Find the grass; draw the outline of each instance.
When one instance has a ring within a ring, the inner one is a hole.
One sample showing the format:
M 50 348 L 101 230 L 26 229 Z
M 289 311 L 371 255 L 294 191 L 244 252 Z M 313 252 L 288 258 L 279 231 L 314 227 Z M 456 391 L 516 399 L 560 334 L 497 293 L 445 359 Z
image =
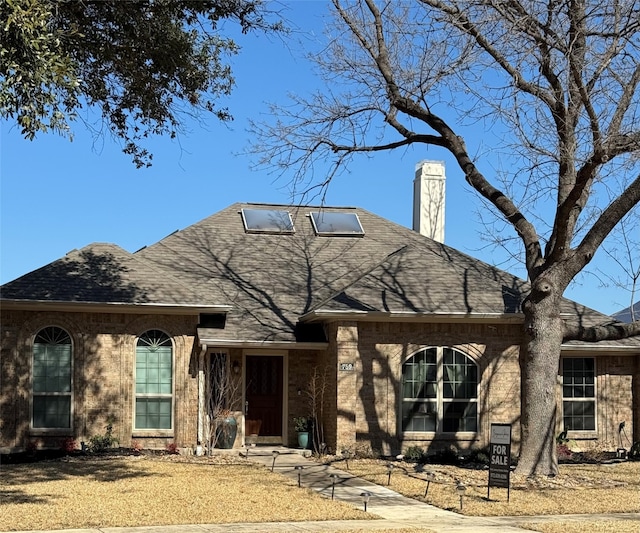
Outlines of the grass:
M 3 464 L 0 479 L 0 528 L 4 531 L 216 523 L 375 519 L 373 515 L 342 502 L 327 500 L 309 489 L 299 489 L 296 482 L 263 467 L 234 459 L 142 455 L 137 457 L 84 457 L 55 461 L 21 464 Z M 509 503 L 505 489 L 491 489 L 491 499 L 487 499 L 487 471 L 441 465 L 427 465 L 421 469 L 412 463 L 395 462 L 390 488 L 407 496 L 450 510 L 461 512 L 455 485 L 458 480 L 467 485 L 462 514 L 477 516 L 522 516 L 522 527 L 546 533 L 571 533 L 584 531 L 587 523 L 568 520 L 546 522 L 534 520 L 530 515 L 640 512 L 640 461 L 608 465 L 563 465 L 557 478 L 532 481 L 513 477 Z M 349 459 L 349 472 L 386 487 L 388 479 L 386 462 L 372 459 Z M 638 531 L 638 522 L 626 520 L 589 520 L 588 531 L 595 533 L 629 533 Z M 426 483 L 422 477 L 427 469 L 436 474 L 425 499 Z M 427 529 L 408 528 L 394 533 L 429 533 Z M 346 469 L 345 462 L 334 462 L 335 467 Z M 364 533 L 362 529 L 354 528 L 345 533 Z
M 2 465 L 0 480 L 0 502 L 1 530 L 38 530 L 76 528 L 212 523 L 370 519 L 374 517 L 345 503 L 327 500 L 309 489 L 299 489 L 296 483 L 263 467 L 249 464 L 213 464 L 207 461 L 183 462 L 141 456 L 136 458 L 128 457 Z
M 392 475 L 390 488 L 409 497 L 432 504 L 441 508 L 473 516 L 524 516 L 535 515 L 621 513 L 640 511 L 640 462 L 630 462 L 611 464 L 561 465 L 559 475 L 554 478 L 530 480 L 513 476 L 509 501 L 507 501 L 507 490 L 492 488 L 488 500 L 487 495 L 488 471 L 450 466 L 426 465 L 422 468 L 411 463 L 397 462 Z M 350 473 L 381 485 L 387 485 L 388 477 L 385 461 L 371 459 L 349 460 Z M 458 480 L 467 487 L 463 500 L 463 508 L 460 510 L 460 498 L 454 489 Z M 423 476 L 427 469 L 436 474 L 435 480 L 430 484 L 428 494 L 425 499 L 426 483 Z

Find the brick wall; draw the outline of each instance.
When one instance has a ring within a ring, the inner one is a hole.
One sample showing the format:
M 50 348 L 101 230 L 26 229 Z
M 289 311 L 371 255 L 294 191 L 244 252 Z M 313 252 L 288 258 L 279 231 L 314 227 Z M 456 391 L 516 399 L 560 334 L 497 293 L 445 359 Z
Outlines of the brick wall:
M 21 448 L 35 440 L 52 446 L 63 437 L 72 436 L 78 441 L 87 441 L 92 435 L 103 434 L 108 420 L 114 421 L 114 434 L 123 446 L 129 446 L 133 438 L 146 447 L 163 447 L 172 441 L 181 446 L 195 444 L 197 418 L 193 412 L 197 407 L 197 380 L 191 372 L 197 316 L 183 316 L 74 313 L 48 312 L 30 313 L 15 311 L 3 311 L 1 317 L 3 330 L 2 339 L 2 362 L 0 366 L 2 389 L 0 400 L 0 446 L 4 448 Z M 42 327 L 57 326 L 66 330 L 72 338 L 73 352 L 73 381 L 72 430 L 53 432 L 30 430 L 30 378 L 33 337 Z M 149 329 L 162 329 L 172 338 L 174 345 L 174 430 L 165 432 L 133 431 L 135 345 L 137 336 Z

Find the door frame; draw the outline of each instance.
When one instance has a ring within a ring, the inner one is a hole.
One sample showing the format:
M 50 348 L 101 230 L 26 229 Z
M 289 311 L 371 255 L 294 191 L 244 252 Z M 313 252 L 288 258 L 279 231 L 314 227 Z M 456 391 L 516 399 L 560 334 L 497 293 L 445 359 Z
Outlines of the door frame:
M 288 400 L 289 394 L 288 387 L 289 365 L 289 350 L 259 349 L 243 349 L 242 354 L 242 428 L 242 445 L 247 444 L 246 425 L 246 412 L 245 408 L 247 384 L 246 379 L 247 356 L 276 356 L 282 357 L 282 420 L 281 437 L 282 445 L 287 445 L 288 441 Z

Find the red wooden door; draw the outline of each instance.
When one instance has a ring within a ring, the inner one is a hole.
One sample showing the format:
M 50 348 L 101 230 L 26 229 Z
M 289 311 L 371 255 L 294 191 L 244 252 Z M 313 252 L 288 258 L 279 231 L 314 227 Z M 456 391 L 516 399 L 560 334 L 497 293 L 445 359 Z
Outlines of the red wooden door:
M 259 421 L 259 437 L 282 436 L 283 381 L 283 358 L 279 356 L 246 356 L 246 399 L 247 405 L 246 420 L 254 424 Z

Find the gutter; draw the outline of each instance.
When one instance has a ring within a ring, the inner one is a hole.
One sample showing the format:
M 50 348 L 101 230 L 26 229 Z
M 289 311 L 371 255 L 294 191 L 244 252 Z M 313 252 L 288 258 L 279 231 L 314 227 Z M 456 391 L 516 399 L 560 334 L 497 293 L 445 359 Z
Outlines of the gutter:
M 521 324 L 524 320 L 524 313 L 427 313 L 383 311 L 337 311 L 318 309 L 302 315 L 299 320 L 303 322 L 313 322 L 331 320 L 341 320 L 375 322 L 381 321 L 404 322 L 440 323 L 449 322 L 472 322 Z
M 111 313 L 115 312 L 135 314 L 167 314 L 190 315 L 205 313 L 229 313 L 233 307 L 228 305 L 186 304 L 154 303 L 132 303 L 110 302 L 80 302 L 37 300 L 22 300 L 0 299 L 0 307 L 4 310 L 28 310 L 74 312 L 84 312 L 89 311 Z

